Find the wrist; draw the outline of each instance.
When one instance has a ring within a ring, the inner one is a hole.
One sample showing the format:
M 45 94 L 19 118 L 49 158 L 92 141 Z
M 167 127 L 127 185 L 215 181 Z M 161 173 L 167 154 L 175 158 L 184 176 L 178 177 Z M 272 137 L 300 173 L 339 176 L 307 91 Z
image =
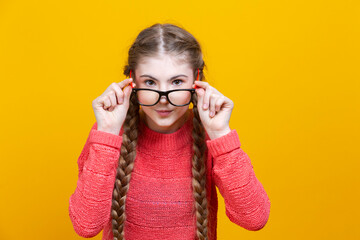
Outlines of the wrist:
M 100 131 L 110 133 L 115 135 L 119 135 L 120 131 L 121 130 L 115 129 L 111 129 L 101 128 L 101 127 L 99 128 L 98 126 L 97 130 Z
M 224 136 L 231 132 L 231 131 L 230 127 L 227 127 L 227 128 L 223 130 L 211 131 L 207 132 L 208 135 L 211 140 L 214 139 Z

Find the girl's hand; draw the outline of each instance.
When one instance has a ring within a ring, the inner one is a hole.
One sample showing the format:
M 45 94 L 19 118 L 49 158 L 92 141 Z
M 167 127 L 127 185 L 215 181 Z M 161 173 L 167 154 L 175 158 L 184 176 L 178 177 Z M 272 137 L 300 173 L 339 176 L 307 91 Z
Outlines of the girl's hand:
M 132 83 L 132 78 L 128 78 L 118 83 L 113 83 L 106 89 L 102 95 L 93 100 L 92 105 L 96 119 L 97 123 L 97 130 L 119 135 L 122 126 L 125 120 L 126 116 L 129 106 L 129 101 L 132 90 L 131 86 L 127 84 Z
M 194 88 L 197 87 L 196 92 L 198 100 L 197 107 L 199 114 L 200 118 L 205 129 L 211 140 L 225 135 L 231 131 L 229 124 L 231 113 L 234 106 L 233 101 L 226 97 L 213 87 L 209 85 L 209 83 L 201 81 L 196 81 L 193 85 Z

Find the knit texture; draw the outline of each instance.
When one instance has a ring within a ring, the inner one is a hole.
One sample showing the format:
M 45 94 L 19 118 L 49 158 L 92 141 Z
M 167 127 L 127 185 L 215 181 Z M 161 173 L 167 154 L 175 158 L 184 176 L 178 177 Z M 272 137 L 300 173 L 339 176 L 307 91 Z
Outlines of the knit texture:
M 192 155 L 192 112 L 190 117 L 180 129 L 173 133 L 167 134 L 155 132 L 141 122 L 139 127 L 140 131 L 137 148 L 137 153 L 127 195 L 125 209 L 126 219 L 124 227 L 125 240 L 152 240 L 156 239 L 167 240 L 196 240 L 196 223 L 194 201 L 192 187 L 191 159 Z M 256 177 L 250 159 L 242 149 L 236 129 L 226 135 L 215 139 L 206 138 L 207 149 L 205 153 L 207 170 L 207 196 L 209 212 L 209 221 L 208 226 L 209 240 L 217 240 L 217 219 L 218 201 L 215 185 L 223 197 L 225 202 L 226 214 L 230 221 L 248 230 L 255 231 L 264 227 L 268 220 L 270 211 L 270 200 L 262 185 Z M 117 166 L 122 142 L 123 128 L 118 135 L 97 130 L 97 123 L 95 122 L 78 159 L 78 179 L 76 188 L 69 200 L 69 215 L 76 233 L 81 236 L 87 238 L 96 236 L 103 230 L 103 240 L 113 239 L 110 210 Z

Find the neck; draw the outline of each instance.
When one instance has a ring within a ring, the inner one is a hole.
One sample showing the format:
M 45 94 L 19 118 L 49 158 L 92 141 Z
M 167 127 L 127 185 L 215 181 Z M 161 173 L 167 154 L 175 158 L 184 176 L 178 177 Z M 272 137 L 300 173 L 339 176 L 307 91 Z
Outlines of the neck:
M 144 147 L 149 151 L 172 151 L 175 149 L 181 149 L 183 148 L 192 141 L 192 134 L 191 134 L 193 126 L 192 122 L 193 116 L 192 112 L 190 109 L 187 120 L 176 132 L 164 134 L 157 131 L 151 129 L 146 125 L 145 121 L 142 121 L 140 116 L 139 131 L 140 133 L 138 137 L 138 145 Z

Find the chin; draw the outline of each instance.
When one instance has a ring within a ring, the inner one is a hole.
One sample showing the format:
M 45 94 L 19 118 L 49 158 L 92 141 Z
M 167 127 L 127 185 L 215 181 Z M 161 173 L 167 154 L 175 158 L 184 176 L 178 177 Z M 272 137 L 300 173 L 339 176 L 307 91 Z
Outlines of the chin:
M 167 116 L 162 116 L 157 113 L 155 109 L 145 109 L 144 113 L 147 115 L 148 121 L 152 122 L 149 124 L 155 129 L 166 132 L 169 131 L 171 132 L 178 128 L 179 122 L 180 120 L 186 112 L 188 108 L 184 108 L 179 111 L 181 109 L 177 109 L 173 111 Z
M 152 120 L 157 123 L 155 124 L 158 125 L 160 127 L 168 127 L 173 125 L 176 121 L 174 119 L 169 117 L 165 118 L 159 117 L 154 117 L 156 118 Z

